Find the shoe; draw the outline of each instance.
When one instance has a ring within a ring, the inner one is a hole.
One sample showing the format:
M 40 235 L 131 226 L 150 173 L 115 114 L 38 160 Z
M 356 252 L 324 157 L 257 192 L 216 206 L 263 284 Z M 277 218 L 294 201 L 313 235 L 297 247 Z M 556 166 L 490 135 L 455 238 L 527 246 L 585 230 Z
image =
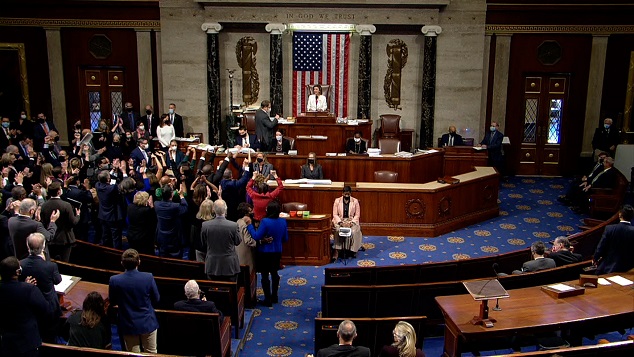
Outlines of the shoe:
M 275 304 L 279 303 L 278 302 L 278 298 L 277 296 L 273 296 L 271 299 L 271 302 Z
M 262 305 L 266 307 L 272 307 L 272 302 L 270 300 L 266 300 L 266 299 L 264 300 L 259 300 L 258 302 Z
M 361 246 L 359 249 L 359 251 L 363 251 L 362 252 L 366 251 L 365 247 Z

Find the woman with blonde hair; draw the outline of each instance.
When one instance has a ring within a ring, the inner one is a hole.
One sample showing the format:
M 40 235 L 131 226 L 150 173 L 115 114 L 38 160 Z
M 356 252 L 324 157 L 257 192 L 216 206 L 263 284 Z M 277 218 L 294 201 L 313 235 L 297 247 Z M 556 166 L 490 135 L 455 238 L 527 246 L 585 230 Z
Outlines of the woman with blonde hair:
M 424 357 L 425 355 L 422 350 L 416 348 L 416 333 L 413 327 L 410 323 L 403 321 L 399 321 L 393 331 L 394 343 L 388 346 L 384 346 L 379 355 L 379 357 Z
M 195 220 L 193 220 L 191 229 L 192 245 L 195 247 L 196 261 L 205 262 L 207 249 L 204 241 L 201 236 L 201 231 L 202 223 L 209 220 L 213 219 L 215 217 L 213 209 L 213 201 L 207 197 L 200 205 L 198 213 L 196 215 Z
M 135 249 L 142 254 L 155 255 L 155 244 L 154 240 L 157 224 L 157 219 L 156 214 L 153 208 L 153 203 L 152 198 L 146 191 L 139 191 L 134 194 L 132 203 L 127 206 L 127 218 L 129 223 L 128 230 L 128 241 L 131 248 Z

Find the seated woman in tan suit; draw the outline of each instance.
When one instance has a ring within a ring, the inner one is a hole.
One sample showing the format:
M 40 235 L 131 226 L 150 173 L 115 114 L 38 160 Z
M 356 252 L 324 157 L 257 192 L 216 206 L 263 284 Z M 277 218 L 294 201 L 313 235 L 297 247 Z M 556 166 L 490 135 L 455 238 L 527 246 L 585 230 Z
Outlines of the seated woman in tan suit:
M 333 219 L 332 221 L 334 233 L 334 246 L 335 252 L 333 256 L 333 260 L 338 258 L 339 252 L 344 248 L 352 252 L 356 259 L 356 253 L 361 247 L 363 237 L 360 228 L 360 206 L 358 200 L 351 196 L 351 190 L 350 186 L 345 186 L 343 190 L 343 195 L 334 201 L 333 210 Z M 341 237 L 340 232 L 341 228 L 351 228 L 351 237 Z

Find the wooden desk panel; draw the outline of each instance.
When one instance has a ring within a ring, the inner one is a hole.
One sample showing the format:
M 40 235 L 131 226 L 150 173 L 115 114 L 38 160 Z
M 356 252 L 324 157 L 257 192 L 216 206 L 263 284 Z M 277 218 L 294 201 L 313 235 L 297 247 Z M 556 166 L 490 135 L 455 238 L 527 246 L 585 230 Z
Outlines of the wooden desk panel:
M 303 265 L 320 266 L 330 263 L 330 237 L 332 216 L 328 214 L 320 218 L 295 218 L 291 217 L 287 218 L 289 241 L 283 245 L 282 254 L 282 264 L 295 265 Z
M 517 335 L 516 334 L 586 328 L 599 331 L 605 328 L 604 332 L 612 331 L 621 327 L 631 327 L 631 323 L 634 319 L 634 309 L 632 309 L 633 293 L 631 286 L 623 287 L 613 283 L 608 286 L 600 286 L 595 289 L 586 289 L 585 294 L 561 299 L 551 298 L 538 287 L 509 290 L 510 298 L 501 300 L 502 311 L 490 311 L 490 317 L 497 319 L 494 327 L 488 328 L 470 323 L 471 316 L 477 315 L 480 303 L 473 300 L 471 295 L 440 296 L 435 298 L 445 317 L 445 342 L 444 355 L 449 356 L 460 356 L 468 343 L 481 342 L 493 337 Z M 634 272 L 618 274 L 631 280 L 634 279 Z M 578 281 L 570 281 L 574 284 Z
M 451 176 L 460 174 L 471 171 L 474 166 L 487 166 L 488 162 L 488 154 L 486 150 L 477 151 L 471 147 L 444 147 L 444 176 Z
M 364 138 L 371 138 L 371 121 L 367 123 L 361 123 L 358 125 L 336 124 L 334 121 L 325 123 L 322 122 L 318 123 L 304 122 L 300 121 L 292 124 L 278 124 L 278 130 L 284 131 L 284 135 L 297 138 L 297 136 L 318 135 L 327 136 L 327 140 L 318 142 L 319 146 L 313 141 L 296 140 L 295 147 L 300 155 L 306 155 L 313 150 L 319 157 L 329 152 L 336 153 L 340 153 L 345 151 L 346 138 L 353 137 L 356 131 L 362 131 Z

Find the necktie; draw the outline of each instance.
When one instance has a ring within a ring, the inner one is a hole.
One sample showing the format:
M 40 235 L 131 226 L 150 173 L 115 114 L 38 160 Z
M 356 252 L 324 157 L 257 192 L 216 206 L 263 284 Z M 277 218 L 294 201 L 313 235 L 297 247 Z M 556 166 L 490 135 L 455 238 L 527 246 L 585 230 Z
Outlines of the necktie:
M 493 132 L 490 137 L 490 144 L 492 144 L 495 134 L 495 132 Z
M 453 146 L 453 137 L 454 136 L 450 135 L 449 142 L 449 146 Z
M 49 134 L 49 130 L 47 124 L 45 123 L 43 123 L 42 126 L 45 133 L 45 135 L 48 135 Z
M 131 128 L 135 128 L 136 127 L 134 121 L 134 117 L 132 113 L 129 113 L 128 116 L 129 116 L 129 120 L 131 124 Z

